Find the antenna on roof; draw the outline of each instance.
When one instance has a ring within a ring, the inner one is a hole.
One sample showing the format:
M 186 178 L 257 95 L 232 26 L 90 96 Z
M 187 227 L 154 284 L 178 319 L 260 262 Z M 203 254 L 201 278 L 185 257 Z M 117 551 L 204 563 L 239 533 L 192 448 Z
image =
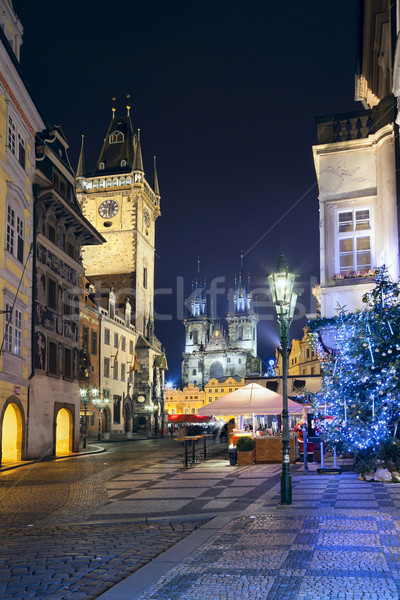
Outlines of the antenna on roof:
M 114 119 L 115 115 L 115 111 L 116 111 L 114 104 L 116 100 L 116 97 L 113 97 L 112 100 L 113 105 L 112 108 L 112 116 Z
M 129 94 L 126 95 L 127 103 L 127 107 L 126 105 L 127 111 L 127 116 L 130 116 L 130 110 L 131 106 L 130 105 L 130 101 L 131 95 Z

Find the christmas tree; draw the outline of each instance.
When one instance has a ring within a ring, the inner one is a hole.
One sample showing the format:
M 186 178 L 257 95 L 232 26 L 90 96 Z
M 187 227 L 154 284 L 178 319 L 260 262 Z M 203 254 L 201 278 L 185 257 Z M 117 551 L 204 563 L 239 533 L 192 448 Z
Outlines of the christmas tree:
M 399 285 L 391 282 L 386 268 L 382 266 L 377 273 L 375 288 L 363 297 L 364 305 L 363 310 L 346 314 L 344 309 L 340 310 L 338 316 L 330 319 L 320 319 L 309 324 L 311 341 L 318 353 L 322 364 L 322 386 L 314 401 L 314 408 L 321 433 L 331 446 L 335 445 L 339 452 L 352 452 L 355 456 L 355 470 L 365 473 L 378 464 L 398 469 L 400 461 L 400 446 L 396 437 L 400 413 L 400 324 Z

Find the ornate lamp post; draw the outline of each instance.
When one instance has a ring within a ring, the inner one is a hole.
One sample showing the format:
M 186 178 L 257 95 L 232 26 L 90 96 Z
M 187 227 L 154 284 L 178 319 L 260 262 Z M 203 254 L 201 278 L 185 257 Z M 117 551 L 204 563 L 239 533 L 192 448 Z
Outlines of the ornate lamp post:
M 98 441 L 102 440 L 101 439 L 101 417 L 103 405 L 103 402 L 105 406 L 106 405 L 110 402 L 108 398 L 102 399 L 98 389 L 97 388 L 93 388 L 92 393 L 93 397 L 92 401 L 95 406 L 97 407 L 98 413 Z
M 270 274 L 268 278 L 272 299 L 275 306 L 279 327 L 280 342 L 282 349 L 282 368 L 283 400 L 282 421 L 283 425 L 282 444 L 282 451 L 283 455 L 282 462 L 281 487 L 281 504 L 292 504 L 292 484 L 290 468 L 290 452 L 287 385 L 288 365 L 288 353 L 289 331 L 293 317 L 298 294 L 292 291 L 296 275 L 288 272 L 288 267 L 285 259 L 282 254 L 278 260 L 277 268 L 274 273 Z
M 82 388 L 80 389 L 81 401 L 84 407 L 84 415 L 83 436 L 83 448 L 86 448 L 87 428 L 87 406 L 89 399 L 88 389 L 86 388 Z

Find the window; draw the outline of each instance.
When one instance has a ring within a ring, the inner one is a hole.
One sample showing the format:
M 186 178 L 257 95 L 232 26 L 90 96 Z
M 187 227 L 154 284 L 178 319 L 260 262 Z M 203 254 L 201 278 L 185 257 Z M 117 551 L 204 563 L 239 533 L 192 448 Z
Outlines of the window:
M 110 345 L 110 330 L 107 328 L 105 328 L 104 333 L 104 344 L 109 345 Z
M 192 374 L 192 375 L 196 375 L 197 373 L 196 369 L 193 369 Z
M 64 350 L 64 373 L 66 378 L 71 379 L 73 378 L 72 369 L 72 350 L 69 348 L 65 347 Z
M 132 356 L 133 355 L 134 349 L 133 340 L 130 340 L 129 343 L 129 352 Z
M 238 362 L 240 364 L 241 364 L 241 360 L 239 357 Z
M 117 348 L 118 346 L 118 333 L 114 333 L 114 347 Z
M 47 307 L 53 310 L 57 310 L 57 282 L 53 279 L 49 277 L 48 276 L 47 283 Z
M 185 408 L 185 414 L 189 414 L 189 409 L 187 408 Z
M 21 166 L 25 169 L 26 152 L 25 149 L 25 141 L 20 134 L 19 132 L 18 135 L 18 160 Z
M 8 126 L 8 146 L 11 151 L 15 156 L 16 153 L 16 130 L 15 125 L 11 117 L 9 115 Z
M 109 378 L 110 374 L 110 359 L 105 357 L 104 360 L 104 377 L 105 377 Z
M 116 380 L 118 379 L 118 361 L 115 361 L 113 368 L 113 379 Z
M 7 210 L 6 244 L 6 248 L 9 253 L 15 256 L 22 263 L 24 259 L 24 221 L 17 215 L 12 207 L 8 205 Z
M 191 409 L 191 413 L 194 414 L 196 413 L 196 409 Z
M 112 185 L 112 181 L 111 179 L 107 179 L 106 182 L 106 187 L 111 187 Z
M 143 270 L 143 286 L 146 290 L 147 286 L 147 267 L 144 267 Z
M 120 186 L 124 186 L 125 184 L 125 179 L 126 178 L 122 177 L 120 179 L 119 185 L 120 183 Z
M 123 363 L 121 363 L 121 381 L 125 381 L 125 364 Z
M 91 330 L 91 354 L 96 355 L 97 355 L 97 331 L 95 330 Z
M 193 331 L 193 344 L 197 345 L 198 343 L 198 330 L 196 329 L 194 330 Z
M 132 177 L 127 177 L 126 180 L 126 185 L 130 185 L 132 181 L 131 178 Z
M 53 183 L 55 188 L 62 196 L 66 197 L 67 195 L 67 184 L 65 180 L 57 171 L 53 171 Z
M 227 358 L 227 363 L 230 363 L 231 361 L 230 357 Z
M 63 315 L 69 317 L 67 316 L 71 316 L 72 312 L 72 308 L 70 294 L 70 290 L 67 288 L 63 288 Z
M 99 184 L 97 180 L 94 180 L 93 183 L 93 189 L 95 189 L 99 187 Z
M 22 328 L 23 320 L 22 311 L 15 308 L 13 312 L 10 304 L 6 303 L 6 319 L 4 343 L 4 347 L 6 351 L 11 352 L 18 356 L 22 356 Z
M 89 347 L 89 329 L 88 327 L 84 325 L 82 329 L 82 346 L 84 350 L 88 351 Z
M 54 244 L 56 244 L 56 228 L 53 224 L 49 223 L 47 228 L 48 230 L 48 236 L 47 236 L 49 240 L 50 241 Z
M 118 180 L 119 179 L 115 178 L 113 180 L 113 185 L 114 187 L 118 186 Z
M 121 350 L 125 352 L 126 348 L 126 339 L 127 338 L 123 337 L 121 339 Z
M 338 226 L 337 230 L 338 234 L 338 269 L 341 274 L 347 274 L 353 271 L 363 270 L 367 270 L 371 268 L 371 230 L 370 213 L 369 209 L 355 209 L 348 211 L 338 213 Z
M 70 256 L 71 258 L 75 258 L 75 247 L 72 239 L 68 239 L 66 245 L 66 251 L 69 257 Z
M 118 131 L 114 131 L 109 137 L 109 142 L 110 144 L 115 143 L 120 143 L 124 141 L 124 135 L 122 132 Z
M 104 162 L 100 162 L 99 165 L 99 170 L 104 170 L 105 166 L 105 163 Z
M 126 160 L 121 160 L 120 166 L 122 167 L 126 167 Z M 123 185 L 122 182 L 121 185 Z
M 58 374 L 58 370 L 57 366 L 58 364 L 58 360 L 57 343 L 50 340 L 49 339 L 48 346 L 48 372 L 51 374 L 56 375 Z
M 237 340 L 243 340 L 243 326 L 241 325 L 237 327 Z

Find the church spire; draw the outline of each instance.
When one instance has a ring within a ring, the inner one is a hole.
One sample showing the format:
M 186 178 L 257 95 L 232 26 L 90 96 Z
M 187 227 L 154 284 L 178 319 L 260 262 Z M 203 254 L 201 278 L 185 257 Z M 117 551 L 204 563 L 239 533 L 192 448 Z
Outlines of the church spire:
M 87 176 L 86 165 L 85 155 L 84 148 L 84 136 L 82 133 L 82 137 L 81 148 L 78 163 L 76 174 L 76 178 L 84 178 Z
M 247 313 L 251 308 L 250 276 L 248 276 L 248 283 L 247 287 L 243 277 L 243 251 L 241 251 L 240 264 L 240 271 L 238 279 L 235 278 L 235 287 L 233 296 L 234 312 L 237 313 Z
M 153 176 L 154 181 L 153 185 L 153 189 L 156 195 L 160 196 L 158 179 L 156 163 L 156 156 L 154 156 L 154 178 Z
M 197 265 L 197 272 L 196 277 L 192 284 L 191 314 L 191 317 L 198 317 L 206 315 L 206 283 L 201 281 L 200 268 L 200 258 L 198 258 Z
M 140 139 L 140 129 L 138 129 L 138 132 L 137 137 L 135 134 L 135 152 L 133 165 L 132 170 L 135 171 L 139 171 L 143 173 L 144 172 L 143 165 L 141 146 Z

